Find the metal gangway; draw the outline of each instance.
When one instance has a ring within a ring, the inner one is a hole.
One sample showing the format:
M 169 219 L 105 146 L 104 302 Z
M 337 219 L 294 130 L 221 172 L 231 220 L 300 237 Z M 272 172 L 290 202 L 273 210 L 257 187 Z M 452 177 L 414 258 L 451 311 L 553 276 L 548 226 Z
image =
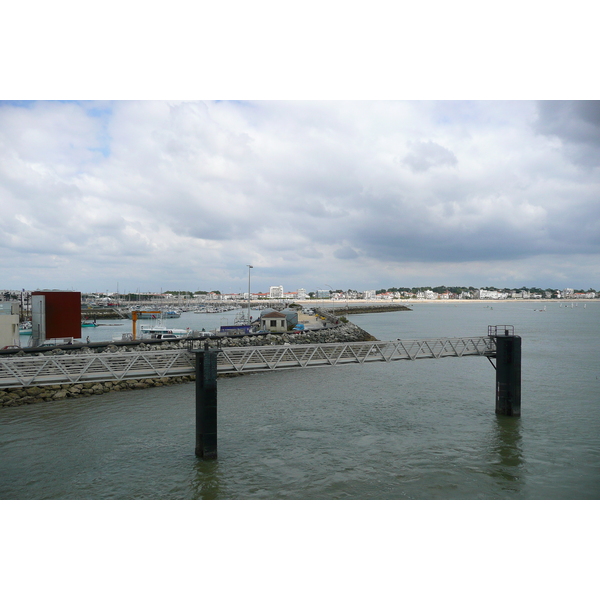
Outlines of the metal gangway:
M 495 352 L 495 338 L 490 336 L 460 338 L 312 344 L 297 344 L 270 346 L 251 346 L 224 348 L 218 352 L 217 373 L 244 373 L 353 364 L 434 358 L 472 356 L 493 356 Z M 94 382 L 117 381 L 135 379 L 150 379 L 191 375 L 195 373 L 195 355 L 186 349 L 176 350 L 154 350 L 81 354 L 50 354 L 43 356 L 8 357 L 0 359 L 0 388 L 13 388 Z

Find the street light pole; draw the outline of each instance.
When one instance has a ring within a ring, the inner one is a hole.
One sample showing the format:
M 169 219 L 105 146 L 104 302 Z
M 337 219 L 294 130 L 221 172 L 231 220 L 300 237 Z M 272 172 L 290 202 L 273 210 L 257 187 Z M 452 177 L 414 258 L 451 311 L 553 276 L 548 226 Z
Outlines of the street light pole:
M 330 288 L 331 292 L 331 297 L 330 295 L 332 302 L 332 314 L 335 315 L 334 305 L 333 290 L 332 286 L 328 285 L 330 284 L 325 284 L 326 286 Z
M 247 265 L 249 269 L 248 286 L 248 325 L 251 325 L 250 306 L 250 302 L 251 294 L 250 289 L 251 291 L 250 284 L 250 279 L 251 269 L 254 267 L 251 265 Z

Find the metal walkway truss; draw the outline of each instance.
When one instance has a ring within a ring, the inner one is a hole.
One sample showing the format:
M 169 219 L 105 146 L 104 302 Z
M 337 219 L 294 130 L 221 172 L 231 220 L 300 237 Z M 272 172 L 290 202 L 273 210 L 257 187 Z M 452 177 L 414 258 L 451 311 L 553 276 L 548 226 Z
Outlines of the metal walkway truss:
M 224 349 L 218 353 L 218 373 L 241 373 L 329 366 L 357 363 L 384 362 L 430 358 L 473 356 L 493 356 L 495 349 L 494 339 L 490 337 L 470 337 L 421 340 L 400 340 L 393 342 L 363 342 L 278 346 L 254 346 Z M 171 377 L 189 375 L 195 373 L 195 355 L 185 350 L 152 351 L 91 354 L 50 355 L 40 357 L 13 357 L 0 359 L 0 388 L 14 388 L 32 386 Z
M 169 377 L 189 375 L 195 371 L 195 357 L 186 351 L 178 350 L 164 351 L 131 352 L 82 355 L 78 354 L 62 355 L 49 355 L 41 357 L 26 357 L 0 359 L 0 388 L 4 388 L 113 381 Z
M 219 357 L 218 372 L 250 372 L 296 368 L 304 368 L 320 366 L 331 366 L 354 363 L 385 362 L 426 358 L 459 357 L 464 356 L 485 356 L 493 351 L 493 340 L 487 337 L 422 340 L 408 340 L 392 342 L 360 342 L 305 345 L 245 347 L 225 350 Z

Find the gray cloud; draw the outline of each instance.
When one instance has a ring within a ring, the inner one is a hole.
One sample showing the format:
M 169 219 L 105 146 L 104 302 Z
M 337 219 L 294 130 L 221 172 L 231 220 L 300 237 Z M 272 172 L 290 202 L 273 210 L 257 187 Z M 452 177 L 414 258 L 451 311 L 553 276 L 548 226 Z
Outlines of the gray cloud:
M 454 166 L 458 163 L 456 156 L 451 151 L 436 143 L 430 141 L 428 142 L 409 142 L 410 153 L 405 156 L 402 162 L 407 165 L 415 172 L 425 172 L 433 167 Z
M 538 118 L 535 124 L 536 130 L 544 135 L 557 137 L 565 144 L 567 155 L 572 161 L 583 166 L 594 167 L 600 165 L 600 101 L 546 101 L 538 103 Z
M 358 257 L 358 253 L 350 247 L 344 247 L 337 250 L 333 253 L 335 257 L 343 260 L 347 260 L 354 259 Z
M 539 108 L 537 126 L 539 132 L 548 135 L 555 135 L 567 141 L 579 143 L 588 143 L 593 145 L 600 146 L 600 101 L 546 101 L 537 103 Z

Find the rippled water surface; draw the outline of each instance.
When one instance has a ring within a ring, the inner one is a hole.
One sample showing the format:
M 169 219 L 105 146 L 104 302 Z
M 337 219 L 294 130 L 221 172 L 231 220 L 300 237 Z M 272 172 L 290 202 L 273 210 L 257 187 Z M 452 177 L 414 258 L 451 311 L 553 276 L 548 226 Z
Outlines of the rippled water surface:
M 493 310 L 480 303 L 414 305 L 414 311 L 354 316 L 350 319 L 380 339 L 449 337 L 486 334 L 488 324 L 512 324 L 523 339 L 522 418 L 497 417 L 494 413 L 494 371 L 486 358 L 468 357 L 284 371 L 219 380 L 219 459 L 205 463 L 194 456 L 194 384 L 139 390 L 0 410 L 0 499 L 144 499 L 596 499 L 600 497 L 600 386 L 599 377 L 600 302 L 566 308 L 548 302 L 545 312 L 534 311 L 545 303 L 493 303 Z

